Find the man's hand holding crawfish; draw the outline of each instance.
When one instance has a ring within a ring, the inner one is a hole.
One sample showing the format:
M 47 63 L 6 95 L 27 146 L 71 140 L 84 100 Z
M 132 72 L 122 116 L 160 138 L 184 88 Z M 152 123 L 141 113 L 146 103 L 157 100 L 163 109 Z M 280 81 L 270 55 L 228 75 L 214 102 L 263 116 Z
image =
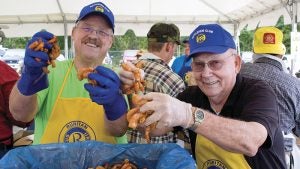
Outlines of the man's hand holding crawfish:
M 42 31 L 37 33 L 36 33 L 28 43 L 26 47 L 24 62 L 24 68 L 22 72 L 21 77 L 19 81 L 17 86 L 19 90 L 22 94 L 27 96 L 32 95 L 48 87 L 48 81 L 47 74 L 43 71 L 43 67 L 44 67 L 48 66 L 49 56 L 48 52 L 52 49 L 53 45 L 47 41 L 51 40 L 54 36 L 54 35 L 46 31 Z M 30 45 L 37 42 L 37 41 L 43 43 L 43 50 L 38 50 L 32 49 L 31 50 Z
M 107 119 L 112 121 L 117 119 L 123 115 L 127 112 L 127 105 L 125 100 L 121 92 L 120 91 L 120 80 L 118 76 L 115 72 L 110 69 L 106 68 L 102 66 L 97 66 L 94 71 L 88 74 L 88 79 L 96 82 L 96 85 L 90 83 L 86 83 L 84 86 L 87 91 L 88 91 L 93 102 L 94 102 L 100 105 L 103 105 Z

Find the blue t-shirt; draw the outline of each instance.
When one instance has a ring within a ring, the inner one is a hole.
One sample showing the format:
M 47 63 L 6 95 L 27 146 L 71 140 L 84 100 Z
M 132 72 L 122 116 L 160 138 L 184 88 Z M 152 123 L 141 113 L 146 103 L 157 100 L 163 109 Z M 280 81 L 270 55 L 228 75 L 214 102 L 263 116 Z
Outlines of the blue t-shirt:
M 189 58 L 185 56 L 187 55 L 183 55 L 175 59 L 173 63 L 171 69 L 172 67 L 172 70 L 176 73 L 183 79 L 185 79 L 185 74 L 190 71 L 191 71 L 191 65 L 192 59 Z

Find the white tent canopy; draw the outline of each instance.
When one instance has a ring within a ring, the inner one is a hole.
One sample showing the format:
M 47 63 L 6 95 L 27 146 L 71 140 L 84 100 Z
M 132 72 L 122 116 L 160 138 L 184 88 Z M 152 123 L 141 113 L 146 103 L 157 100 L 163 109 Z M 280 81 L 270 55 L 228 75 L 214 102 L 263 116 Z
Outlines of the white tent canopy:
M 284 14 L 285 23 L 296 23 L 295 17 L 299 11 L 297 5 L 300 0 L 207 0 L 116 0 L 102 0 L 113 12 L 115 16 L 115 35 L 123 35 L 129 29 L 133 30 L 137 36 L 145 36 L 152 25 L 156 22 L 168 22 L 175 23 L 179 28 L 182 36 L 188 36 L 199 24 L 212 23 L 219 23 L 234 36 L 238 38 L 239 30 L 246 25 L 251 29 L 255 28 L 258 24 L 262 26 L 275 24 L 280 16 Z M 63 34 L 65 38 L 65 56 L 68 56 L 68 43 L 67 36 L 71 34 L 72 29 L 82 7 L 96 1 L 94 0 L 8 0 L 0 0 L 0 27 L 7 37 L 29 37 L 38 31 L 44 29 L 58 36 Z
M 116 24 L 115 33 L 116 35 L 124 34 L 129 29 L 133 29 L 137 36 L 145 36 L 152 24 L 156 22 L 172 22 L 179 26 L 182 35 L 187 36 L 197 25 L 205 23 L 219 23 L 236 36 L 237 30 L 248 24 L 250 28 L 255 28 L 258 23 L 261 25 L 274 25 L 279 17 L 284 14 L 285 23 L 291 23 L 289 12 L 291 3 L 300 0 L 225 0 L 167 0 L 101 0 L 114 12 Z M 45 29 L 57 35 L 70 35 L 72 28 L 81 8 L 89 3 L 96 2 L 95 0 L 25 0 L 8 0 L 0 0 L 1 4 L 0 9 L 0 26 L 7 37 L 16 37 L 31 36 L 36 32 L 42 29 Z
M 145 36 L 152 25 L 156 22 L 166 22 L 176 24 L 179 28 L 182 36 L 188 36 L 199 24 L 214 23 L 219 23 L 235 37 L 238 43 L 239 30 L 247 24 L 249 29 L 255 29 L 258 24 L 260 26 L 275 25 L 279 17 L 283 14 L 285 24 L 293 24 L 292 30 L 296 31 L 297 16 L 299 16 L 300 8 L 298 4 L 300 0 L 206 0 L 114 0 L 101 0 L 113 11 L 115 18 L 115 35 L 122 35 L 129 29 L 133 30 L 137 36 Z M 72 29 L 82 7 L 83 7 L 97 0 L 0 0 L 0 27 L 7 37 L 29 37 L 38 31 L 44 29 L 58 36 L 64 34 L 64 46 L 65 56 L 69 56 L 68 42 L 67 38 L 71 33 Z M 293 58 L 297 59 L 298 51 L 294 51 Z M 292 46 L 295 50 L 295 42 L 291 41 Z

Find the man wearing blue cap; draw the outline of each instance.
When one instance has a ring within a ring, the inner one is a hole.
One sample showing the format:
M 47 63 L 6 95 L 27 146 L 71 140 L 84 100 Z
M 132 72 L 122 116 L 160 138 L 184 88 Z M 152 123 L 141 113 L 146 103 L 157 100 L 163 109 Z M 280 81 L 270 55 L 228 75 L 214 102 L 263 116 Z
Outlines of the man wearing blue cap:
M 16 119 L 25 122 L 35 119 L 35 123 L 34 144 L 39 144 L 63 142 L 73 142 L 89 140 L 95 140 L 110 143 L 122 143 L 127 142 L 124 135 L 126 131 L 127 123 L 124 115 L 128 109 L 123 95 L 119 93 L 120 82 L 116 73 L 109 69 L 101 66 L 104 59 L 113 42 L 114 24 L 114 15 L 106 5 L 100 2 L 96 2 L 86 6 L 82 9 L 74 27 L 72 31 L 72 40 L 74 41 L 75 55 L 75 59 L 57 62 L 55 68 L 49 67 L 50 73 L 48 74 L 43 73 L 42 67 L 46 65 L 49 55 L 43 51 L 35 51 L 28 47 L 37 40 L 43 41 L 46 49 L 51 50 L 53 46 L 48 42 L 54 35 L 48 32 L 44 31 L 36 33 L 28 43 L 24 60 L 25 67 L 20 79 L 17 84 L 13 89 L 11 96 L 10 103 L 11 112 Z M 77 72 L 83 68 L 93 68 L 94 71 L 88 75 L 88 79 L 97 82 L 94 85 L 87 83 L 87 79 L 79 81 L 77 77 Z
M 277 110 L 276 97 L 272 89 L 262 81 L 245 78 L 239 75 L 241 64 L 241 58 L 237 54 L 235 43 L 231 35 L 227 31 L 217 24 L 199 25 L 191 34 L 189 39 L 190 47 L 190 53 L 189 57 L 192 57 L 192 69 L 197 85 L 189 87 L 175 98 L 161 93 L 150 93 L 145 95 L 144 98 L 151 101 L 146 103 L 140 108 L 141 112 L 152 110 L 156 111 L 142 124 L 147 126 L 158 121 L 156 129 L 161 131 L 166 128 L 170 128 L 178 126 L 189 129 L 194 156 L 197 162 L 198 168 L 232 168 L 237 169 L 251 168 L 278 169 L 286 168 L 284 154 L 283 140 L 279 124 L 279 119 Z
M 184 40 L 183 39 L 184 51 L 184 55 L 177 57 L 172 64 L 171 69 L 176 73 L 184 80 L 186 84 L 188 84 L 188 80 L 187 77 L 189 73 L 191 70 L 191 64 L 192 60 L 188 57 L 190 52 L 190 49 L 188 39 Z

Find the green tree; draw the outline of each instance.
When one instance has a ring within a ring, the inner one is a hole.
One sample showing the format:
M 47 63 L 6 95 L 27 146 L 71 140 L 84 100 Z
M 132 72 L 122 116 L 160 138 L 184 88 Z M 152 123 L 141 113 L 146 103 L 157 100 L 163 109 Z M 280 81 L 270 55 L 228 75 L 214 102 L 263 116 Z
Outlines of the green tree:
M 240 37 L 240 47 L 241 51 L 252 51 L 253 45 L 252 43 L 253 39 L 254 31 L 256 30 L 247 30 L 247 26 L 246 26 L 241 30 Z M 284 16 L 280 16 L 278 19 L 277 23 L 274 26 L 281 30 L 283 33 L 283 42 L 286 47 L 286 53 L 290 53 L 290 33 L 292 29 L 291 24 L 285 25 L 284 22 Z M 260 27 L 260 23 L 258 23 L 256 28 Z M 297 29 L 299 30 L 300 25 L 297 25 L 298 28 Z
M 3 45 L 3 47 L 14 49 L 12 48 L 23 48 L 25 49 L 27 42 L 30 38 L 26 37 L 21 37 L 23 38 L 5 38 L 2 45 Z
M 58 42 L 58 44 L 61 50 L 61 53 L 65 54 L 64 53 L 64 36 L 57 36 Z M 68 36 L 68 49 L 72 48 L 71 47 L 71 36 Z
M 114 42 L 110 51 L 110 55 L 114 57 L 112 58 L 114 66 L 115 65 L 118 65 L 120 60 L 122 59 L 124 49 L 125 50 L 138 50 L 140 49 L 145 50 L 147 47 L 147 39 L 144 37 L 137 37 L 134 32 L 134 31 L 130 29 L 126 31 L 127 32 L 123 35 L 119 35 L 114 37 Z
M 119 50 L 134 49 L 138 49 L 139 45 L 138 47 L 138 41 L 136 36 L 133 30 L 129 29 L 130 30 L 127 30 L 125 34 L 122 36 L 115 36 L 114 42 L 112 47 L 111 50 Z
M 247 29 L 248 25 L 246 25 L 240 32 L 239 41 L 240 39 L 240 50 L 243 51 L 252 51 L 253 46 L 252 44 L 253 40 L 253 36 L 254 32 L 253 30 L 251 31 L 252 30 L 248 31 Z
M 290 36 L 291 28 L 291 24 L 285 25 L 284 22 L 284 16 L 282 16 L 284 15 L 280 16 L 275 26 L 276 27 L 282 31 L 283 33 L 283 44 L 285 45 L 286 49 L 286 53 L 290 53 Z

